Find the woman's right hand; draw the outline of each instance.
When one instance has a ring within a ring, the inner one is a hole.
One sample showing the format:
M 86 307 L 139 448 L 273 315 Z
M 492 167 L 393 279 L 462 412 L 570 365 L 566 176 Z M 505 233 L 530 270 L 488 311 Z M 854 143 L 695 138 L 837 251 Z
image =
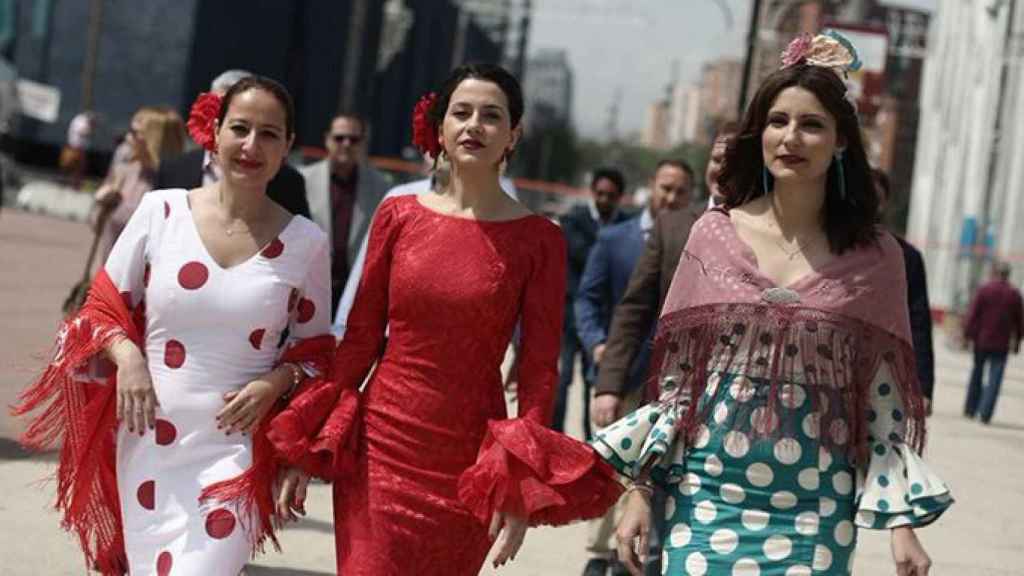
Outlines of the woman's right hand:
M 145 359 L 135 345 L 127 339 L 121 339 L 110 348 L 111 356 L 117 366 L 117 387 L 116 410 L 117 419 L 125 424 L 131 433 L 137 432 L 141 437 L 147 428 L 154 429 L 156 421 L 156 409 L 159 404 Z
M 651 526 L 651 506 L 647 496 L 640 491 L 635 490 L 628 493 L 622 516 L 618 524 L 616 532 L 618 560 L 635 576 L 643 576 L 643 557 L 647 556 L 648 538 Z
M 280 474 L 276 504 L 276 515 L 281 520 L 297 520 L 296 512 L 301 515 L 305 515 L 304 503 L 306 499 L 307 489 L 310 477 L 300 469 L 290 467 L 283 470 Z

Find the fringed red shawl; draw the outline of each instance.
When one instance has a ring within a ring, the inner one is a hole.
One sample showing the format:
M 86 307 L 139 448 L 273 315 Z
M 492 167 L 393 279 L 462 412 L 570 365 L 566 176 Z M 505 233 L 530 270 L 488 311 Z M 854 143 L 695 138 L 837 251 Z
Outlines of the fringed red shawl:
M 845 448 L 856 463 L 867 463 L 869 385 L 886 362 L 908 415 L 906 442 L 920 452 L 924 442 L 924 413 L 911 342 L 902 252 L 892 235 L 880 230 L 874 245 L 849 250 L 788 286 L 779 288 L 759 272 L 753 251 L 740 239 L 727 212 L 714 209 L 696 222 L 676 272 L 659 321 L 651 367 L 658 383 L 671 376 L 679 383 L 672 400 L 679 404 L 679 427 L 692 442 L 713 403 L 699 403 L 712 372 L 730 372 L 767 380 L 772 384 L 761 420 L 737 417 L 753 436 L 786 435 L 794 432 L 779 415 L 780 403 L 787 402 L 789 384 L 800 383 L 806 387 L 820 422 L 821 440 L 826 446 Z
M 116 337 L 125 336 L 144 350 L 144 311 L 141 306 L 130 311 L 105 270 L 95 277 L 84 307 L 61 325 L 54 357 L 39 379 L 23 392 L 13 414 L 23 415 L 40 410 L 32 419 L 20 441 L 30 450 L 61 449 L 57 471 L 57 509 L 62 512 L 62 527 L 77 536 L 88 566 L 106 576 L 123 576 L 127 569 L 116 475 L 116 370 L 106 369 L 96 380 L 85 377 L 89 365 L 110 365 L 103 353 Z M 352 468 L 356 428 L 353 424 L 358 396 L 356 390 L 344 389 L 330 377 L 334 346 L 333 336 L 325 335 L 298 342 L 284 353 L 278 362 L 300 363 L 313 368 L 317 375 L 306 379 L 288 402 L 279 402 L 253 435 L 253 466 L 239 477 L 208 486 L 201 498 L 236 503 L 259 523 L 249 529 L 255 554 L 269 537 L 276 548 L 273 489 L 281 466 L 299 466 L 310 474 L 330 480 Z

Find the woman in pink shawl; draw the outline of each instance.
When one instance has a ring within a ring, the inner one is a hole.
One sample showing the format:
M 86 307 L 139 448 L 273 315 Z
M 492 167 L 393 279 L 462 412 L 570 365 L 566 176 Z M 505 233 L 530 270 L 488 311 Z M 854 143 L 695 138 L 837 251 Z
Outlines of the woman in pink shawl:
M 901 250 L 893 237 L 876 226 L 877 204 L 854 105 L 842 77 L 858 64 L 852 45 L 835 33 L 797 38 L 784 56 L 784 66 L 765 80 L 749 107 L 740 132 L 729 147 L 719 183 L 729 194 L 724 206 L 708 212 L 694 226 L 661 315 L 652 365 L 661 387 L 659 400 L 601 431 L 594 443 L 598 451 L 633 481 L 619 528 L 619 555 L 639 575 L 636 549 L 645 550 L 650 514 L 649 497 L 655 489 L 667 491 L 667 521 L 662 558 L 662 574 L 791 576 L 851 573 L 858 528 L 889 529 L 898 575 L 927 575 L 930 563 L 913 530 L 932 522 L 953 502 L 946 486 L 919 458 L 925 434 L 922 401 L 914 370 Z

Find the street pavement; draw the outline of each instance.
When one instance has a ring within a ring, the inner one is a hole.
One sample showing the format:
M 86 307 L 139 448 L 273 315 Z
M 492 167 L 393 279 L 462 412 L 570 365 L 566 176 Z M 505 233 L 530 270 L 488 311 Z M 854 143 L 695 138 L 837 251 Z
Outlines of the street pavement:
M 931 418 L 927 459 L 952 488 L 958 503 L 936 523 L 918 533 L 934 561 L 933 576 L 997 576 L 1024 575 L 1024 556 L 1020 549 L 1024 525 L 1024 413 L 1024 361 L 1011 356 L 998 409 L 991 427 L 961 417 L 964 387 L 972 361 L 966 352 L 950 349 L 942 332 L 936 334 L 937 377 L 935 415 Z M 0 357 L 0 405 L 9 405 L 43 362 L 59 322 L 61 302 L 80 275 L 91 234 L 84 224 L 31 213 L 6 210 L 0 213 Z M 27 456 L 14 442 L 22 424 L 0 413 L 0 495 L 0 570 L 2 576 L 87 574 L 74 540 L 59 529 L 59 518 L 52 509 L 53 485 L 42 480 L 54 469 L 54 455 Z M 334 574 L 334 557 L 329 486 L 314 485 L 307 504 L 309 516 L 285 530 L 281 537 L 284 553 L 269 552 L 248 568 L 249 576 L 308 576 Z M 578 575 L 585 561 L 585 525 L 577 524 L 566 527 L 532 529 L 515 561 L 496 571 L 488 567 L 481 574 L 509 576 Z M 894 575 L 886 532 L 861 531 L 854 573 L 859 576 Z M 578 383 L 569 409 L 570 429 L 579 433 L 581 402 Z

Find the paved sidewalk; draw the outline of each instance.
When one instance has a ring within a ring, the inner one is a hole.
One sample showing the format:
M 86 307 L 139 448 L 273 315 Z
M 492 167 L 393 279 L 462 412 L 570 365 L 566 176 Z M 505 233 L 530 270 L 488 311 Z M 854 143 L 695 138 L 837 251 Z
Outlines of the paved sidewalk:
M 927 458 L 953 490 L 958 503 L 938 522 L 919 533 L 934 561 L 933 576 L 999 576 L 1024 575 L 1019 543 L 1024 529 L 1024 399 L 1024 360 L 1012 356 L 998 409 L 991 427 L 961 417 L 964 390 L 971 360 L 965 352 L 947 349 L 940 333 L 936 345 L 938 383 Z M 90 234 L 82 224 L 6 210 L 0 215 L 0 331 L 6 336 L 0 350 L 0 404 L 10 404 L 37 364 L 30 356 L 47 350 L 59 318 L 59 304 L 78 276 Z M 87 573 L 74 541 L 58 528 L 59 519 L 49 507 L 54 487 L 37 482 L 53 468 L 53 455 L 28 458 L 12 441 L 19 427 L 4 413 L 0 417 L 0 505 L 0 574 L 5 576 L 80 575 Z M 329 486 L 313 486 L 307 507 L 311 515 L 282 533 L 285 554 L 269 553 L 250 566 L 249 576 L 309 576 L 334 574 L 334 558 Z M 509 576 L 579 575 L 586 560 L 584 550 L 585 528 L 579 525 L 531 530 L 516 561 L 497 571 L 486 567 L 482 574 Z M 863 576 L 894 575 L 885 532 L 861 531 L 855 574 Z M 579 423 L 580 393 L 574 389 L 569 421 Z

